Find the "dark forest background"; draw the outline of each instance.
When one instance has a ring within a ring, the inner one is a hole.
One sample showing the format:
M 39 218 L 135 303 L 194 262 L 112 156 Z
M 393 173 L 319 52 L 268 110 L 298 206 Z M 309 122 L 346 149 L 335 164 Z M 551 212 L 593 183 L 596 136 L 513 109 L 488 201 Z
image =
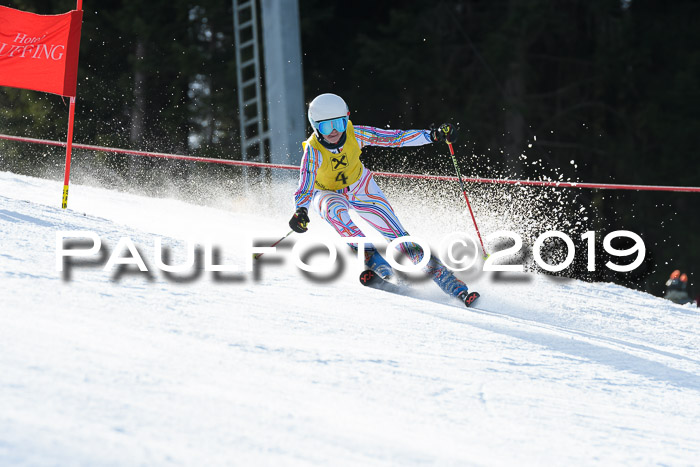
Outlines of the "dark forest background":
M 693 0 L 540 0 L 344 1 L 300 0 L 305 102 L 322 92 L 335 92 L 347 99 L 355 122 L 397 128 L 427 128 L 431 123 L 454 122 L 461 128 L 458 152 L 464 175 L 539 179 L 554 174 L 576 181 L 631 184 L 700 186 L 698 146 L 700 134 L 700 2 Z M 85 2 L 75 132 L 75 142 L 213 157 L 240 158 L 231 0 L 133 2 L 103 0 Z M 700 278 L 700 194 L 588 190 L 578 199 L 596 208 L 591 228 L 604 233 L 623 227 L 644 237 L 650 259 L 635 277 L 591 276 L 587 279 L 617 281 L 661 295 L 666 277 L 677 267 L 690 275 L 691 284 Z M 0 87 L 0 133 L 65 140 L 68 100 L 58 96 Z M 414 158 L 382 157 L 383 153 L 368 151 L 366 164 L 376 170 L 452 174 L 451 160 L 436 148 L 427 148 Z M 0 169 L 32 174 L 63 162 L 45 147 L 0 141 Z M 126 179 L 143 183 L 143 175 L 171 167 L 164 162 L 91 153 L 95 161 L 108 165 Z M 76 8 L 73 0 L 14 0 L 2 4 L 42 14 L 56 14 Z M 187 177 L 202 167 L 198 164 L 167 175 Z

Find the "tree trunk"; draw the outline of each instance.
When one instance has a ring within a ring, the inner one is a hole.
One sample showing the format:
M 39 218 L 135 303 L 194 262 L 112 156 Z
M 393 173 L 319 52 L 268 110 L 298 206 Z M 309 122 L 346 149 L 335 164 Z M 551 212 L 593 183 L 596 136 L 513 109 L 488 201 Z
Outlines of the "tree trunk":
M 145 45 L 142 39 L 137 41 L 135 52 L 135 60 L 133 78 L 133 104 L 131 112 L 130 139 L 129 137 L 131 149 L 144 150 L 143 144 L 145 125 L 145 111 L 146 107 L 145 96 L 145 82 L 146 76 L 142 67 L 144 62 L 145 52 Z M 146 158 L 142 157 L 132 157 L 129 164 L 131 175 L 134 176 L 142 174 L 145 169 Z

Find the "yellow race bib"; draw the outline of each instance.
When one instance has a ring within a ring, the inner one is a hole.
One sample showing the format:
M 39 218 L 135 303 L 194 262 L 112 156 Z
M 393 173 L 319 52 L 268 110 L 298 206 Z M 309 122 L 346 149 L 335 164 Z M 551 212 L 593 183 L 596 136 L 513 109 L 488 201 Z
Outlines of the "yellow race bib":
M 303 148 L 310 144 L 315 149 L 321 152 L 322 156 L 322 162 L 316 174 L 315 188 L 323 190 L 336 191 L 344 188 L 356 182 L 360 177 L 362 172 L 363 166 L 360 160 L 361 149 L 357 140 L 355 137 L 352 123 L 348 122 L 346 141 L 340 153 L 336 154 L 324 147 L 318 140 L 314 132 L 307 141 L 303 142 Z

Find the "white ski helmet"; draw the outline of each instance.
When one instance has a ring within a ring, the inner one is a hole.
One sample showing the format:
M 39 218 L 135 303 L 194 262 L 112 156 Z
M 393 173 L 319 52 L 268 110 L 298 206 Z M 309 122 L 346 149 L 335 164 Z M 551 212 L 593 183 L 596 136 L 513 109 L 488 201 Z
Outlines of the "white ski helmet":
M 308 115 L 308 120 L 316 132 L 318 129 L 318 122 L 341 117 L 349 117 L 349 109 L 346 103 L 340 96 L 330 93 L 325 93 L 318 96 L 309 104 Z

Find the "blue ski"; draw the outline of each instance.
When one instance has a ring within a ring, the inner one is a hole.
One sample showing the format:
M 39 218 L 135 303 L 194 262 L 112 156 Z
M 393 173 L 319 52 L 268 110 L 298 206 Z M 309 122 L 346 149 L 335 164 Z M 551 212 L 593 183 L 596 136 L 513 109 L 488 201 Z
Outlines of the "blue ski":
M 362 272 L 359 278 L 361 283 L 365 286 L 388 292 L 406 296 L 412 296 L 410 288 L 399 285 L 386 281 L 373 271 L 368 269 Z M 463 297 L 459 297 L 467 307 L 471 306 L 480 296 L 477 292 L 470 292 Z

